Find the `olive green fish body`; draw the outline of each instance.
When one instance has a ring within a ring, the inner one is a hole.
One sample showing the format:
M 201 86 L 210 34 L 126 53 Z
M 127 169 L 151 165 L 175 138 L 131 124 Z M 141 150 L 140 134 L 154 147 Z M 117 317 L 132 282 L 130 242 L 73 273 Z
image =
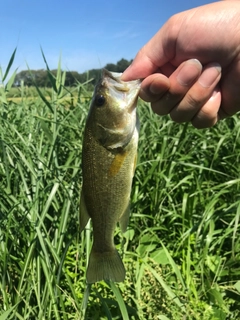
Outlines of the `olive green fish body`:
M 92 220 L 93 232 L 93 245 L 89 260 L 87 272 L 87 281 L 91 283 L 102 280 L 123 281 L 125 276 L 125 270 L 120 257 L 114 245 L 114 231 L 117 223 L 119 221 L 122 231 L 125 231 L 127 226 L 129 214 L 129 204 L 132 180 L 136 162 L 138 138 L 138 122 L 136 112 L 136 101 L 139 88 L 138 82 L 135 86 L 135 90 L 132 95 L 130 101 L 126 99 L 125 103 L 119 109 L 118 105 L 122 101 L 119 96 L 116 98 L 109 95 L 109 88 L 103 80 L 96 89 L 86 125 L 84 136 L 82 158 L 83 183 L 81 196 L 80 223 L 81 230 L 83 230 L 89 218 Z M 105 104 L 98 106 L 95 101 L 99 95 L 99 91 L 102 98 L 104 97 Z M 125 100 L 126 91 L 122 90 L 120 93 Z

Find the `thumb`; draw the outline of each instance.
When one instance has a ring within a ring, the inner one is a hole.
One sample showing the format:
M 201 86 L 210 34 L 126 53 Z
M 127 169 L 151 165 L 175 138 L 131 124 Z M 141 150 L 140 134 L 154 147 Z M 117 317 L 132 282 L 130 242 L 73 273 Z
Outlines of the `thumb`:
M 166 56 L 164 52 L 164 39 L 167 39 L 164 35 L 164 27 L 159 30 L 156 34 L 147 44 L 143 46 L 137 54 L 132 63 L 123 73 L 120 80 L 127 81 L 144 78 L 155 72 L 160 71 L 160 69 L 165 63 L 169 61 L 169 54 Z

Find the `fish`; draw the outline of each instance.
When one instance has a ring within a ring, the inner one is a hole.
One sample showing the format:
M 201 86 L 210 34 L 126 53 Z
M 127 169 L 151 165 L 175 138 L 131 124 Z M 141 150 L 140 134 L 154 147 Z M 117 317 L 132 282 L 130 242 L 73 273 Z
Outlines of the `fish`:
M 85 126 L 82 148 L 82 175 L 83 179 L 82 186 L 80 204 L 80 233 L 84 230 L 90 218 L 92 222 L 93 238 L 93 243 L 89 258 L 86 274 L 87 283 L 94 283 L 102 280 L 106 281 L 121 282 L 125 280 L 125 268 L 121 258 L 114 244 L 114 232 L 118 222 L 122 232 L 126 231 L 129 219 L 130 209 L 130 198 L 132 183 L 136 165 L 140 123 L 136 111 L 138 96 L 140 88 L 140 80 L 135 80 L 127 82 L 121 81 L 121 73 L 111 72 L 103 68 L 101 78 L 95 88 Z

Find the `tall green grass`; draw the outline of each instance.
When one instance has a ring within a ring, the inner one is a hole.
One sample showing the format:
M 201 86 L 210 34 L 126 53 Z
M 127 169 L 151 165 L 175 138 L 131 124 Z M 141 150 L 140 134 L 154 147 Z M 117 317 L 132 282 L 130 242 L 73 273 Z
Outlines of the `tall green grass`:
M 3 85 L 0 89 L 0 283 L 0 320 L 11 319 L 155 319 L 167 320 L 172 319 L 240 319 L 240 256 L 239 225 L 240 207 L 239 196 L 240 178 L 239 174 L 240 132 L 240 122 L 238 116 L 222 121 L 213 128 L 199 131 L 186 124 L 181 125 L 175 124 L 167 117 L 156 117 L 146 103 L 139 102 L 139 113 L 141 121 L 138 162 L 133 183 L 130 225 L 124 235 L 117 227 L 115 242 L 122 255 L 127 271 L 125 282 L 118 284 L 101 282 L 88 286 L 85 280 L 85 273 L 91 242 L 90 224 L 83 234 L 79 235 L 78 221 L 79 197 L 81 186 L 81 148 L 84 124 L 88 110 L 91 93 L 86 92 L 84 85 L 79 84 L 74 88 L 64 88 L 64 73 L 59 62 L 57 77 L 52 75 L 43 56 L 52 86 L 51 91 L 37 88 L 38 96 L 30 100 L 23 83 L 18 92 L 19 102 L 8 98 L 16 89 L 11 89 L 15 73 L 10 71 L 14 56 L 14 52 L 5 73 L 1 70 Z

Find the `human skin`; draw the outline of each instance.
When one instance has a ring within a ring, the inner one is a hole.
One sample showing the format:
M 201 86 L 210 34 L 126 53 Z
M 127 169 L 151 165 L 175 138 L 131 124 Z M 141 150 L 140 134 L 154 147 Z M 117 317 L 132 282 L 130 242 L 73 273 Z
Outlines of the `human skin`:
M 141 86 L 140 97 L 146 101 L 151 102 L 152 109 L 160 115 L 170 114 L 173 120 L 180 123 L 190 121 L 196 128 L 204 128 L 213 126 L 218 120 L 234 114 L 240 110 L 240 1 L 221 1 L 182 12 L 171 17 L 144 47 L 139 51 L 130 67 L 123 73 L 122 80 L 127 81 L 139 78 L 143 79 Z

